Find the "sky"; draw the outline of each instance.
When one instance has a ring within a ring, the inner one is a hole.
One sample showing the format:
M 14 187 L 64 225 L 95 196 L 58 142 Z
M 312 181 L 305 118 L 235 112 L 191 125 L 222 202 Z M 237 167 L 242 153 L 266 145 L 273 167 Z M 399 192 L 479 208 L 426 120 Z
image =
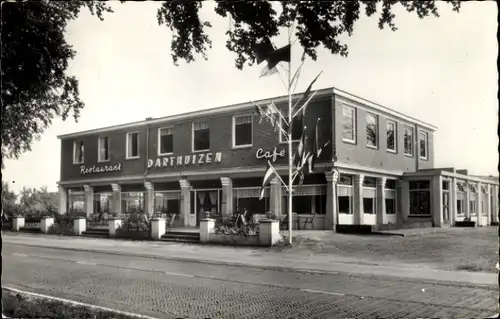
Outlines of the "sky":
M 435 166 L 464 168 L 477 175 L 497 175 L 498 154 L 497 150 L 498 90 L 497 58 L 498 54 L 497 32 L 497 7 L 494 1 L 462 3 L 460 13 L 453 12 L 450 5 L 440 3 L 440 18 L 430 17 L 423 19 L 399 9 L 395 10 L 398 31 L 379 30 L 377 17 L 361 17 L 355 26 L 353 36 L 340 39 L 349 46 L 349 54 L 347 58 L 331 54 L 323 48 L 319 48 L 317 61 L 306 60 L 296 92 L 303 91 L 319 72 L 323 71 L 314 88 L 336 87 L 437 126 L 438 130 L 435 134 Z M 159 117 L 286 94 L 286 89 L 277 75 L 258 79 L 262 65 L 237 70 L 234 65 L 235 55 L 226 49 L 225 44 L 229 21 L 216 15 L 212 9 L 213 3 L 207 2 L 202 9 L 202 19 L 210 20 L 213 26 L 208 33 L 213 43 L 206 62 L 201 56 L 195 62 L 188 64 L 181 60 L 178 67 L 173 65 L 170 50 L 171 33 L 167 27 L 158 25 L 156 15 L 159 4 L 154 2 L 113 2 L 114 13 L 106 14 L 103 22 L 84 11 L 68 25 L 66 32 L 67 41 L 78 51 L 67 72 L 79 79 L 81 98 L 86 105 L 77 124 L 72 118 L 64 121 L 57 119 L 38 141 L 33 144 L 32 151 L 24 154 L 17 160 L 6 160 L 2 178 L 16 191 L 24 187 L 39 187 L 46 185 L 50 191 L 55 191 L 60 177 L 60 146 L 59 135 L 141 120 L 150 117 Z M 285 32 L 272 40 L 278 46 L 286 44 L 287 37 Z M 299 45 L 292 49 L 292 61 L 298 61 L 302 53 Z

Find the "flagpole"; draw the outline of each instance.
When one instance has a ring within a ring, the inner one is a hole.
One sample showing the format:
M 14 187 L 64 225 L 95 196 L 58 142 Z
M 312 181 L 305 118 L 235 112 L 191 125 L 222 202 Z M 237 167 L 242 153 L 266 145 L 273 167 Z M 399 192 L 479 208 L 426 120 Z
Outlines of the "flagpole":
M 288 180 L 288 218 L 289 240 L 289 244 L 292 245 L 292 198 L 293 194 L 292 183 L 292 168 L 293 164 L 292 155 L 292 107 L 291 90 L 292 82 L 291 84 L 292 74 L 292 57 L 291 50 L 292 52 L 291 43 L 292 25 L 290 25 L 288 32 L 288 42 L 290 46 L 290 57 L 288 77 L 288 124 L 289 129 L 288 138 Z

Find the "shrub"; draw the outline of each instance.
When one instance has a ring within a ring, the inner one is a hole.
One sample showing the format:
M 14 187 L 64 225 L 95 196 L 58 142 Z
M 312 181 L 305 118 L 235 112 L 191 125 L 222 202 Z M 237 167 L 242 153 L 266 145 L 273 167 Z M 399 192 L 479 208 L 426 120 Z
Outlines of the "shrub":
M 73 226 L 73 222 L 72 218 L 73 217 L 68 214 L 58 214 L 56 213 L 52 216 L 54 216 L 54 224 L 49 228 L 48 232 L 49 234 L 64 235 L 74 235 Z
M 254 220 L 252 217 L 246 218 L 242 215 L 233 216 L 224 216 L 216 219 L 215 224 L 215 228 L 214 230 L 215 234 L 234 235 L 239 235 L 250 236 L 257 235 L 259 230 L 259 224 L 254 222 Z
M 151 224 L 149 219 L 147 215 L 143 213 L 131 213 L 126 215 L 117 231 L 122 232 L 147 232 L 151 230 Z

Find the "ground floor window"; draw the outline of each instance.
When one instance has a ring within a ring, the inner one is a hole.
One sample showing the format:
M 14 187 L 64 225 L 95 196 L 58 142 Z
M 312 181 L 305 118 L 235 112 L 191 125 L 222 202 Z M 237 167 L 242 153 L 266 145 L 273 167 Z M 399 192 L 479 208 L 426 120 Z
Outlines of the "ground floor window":
M 112 194 L 110 193 L 100 193 L 98 194 L 94 194 L 94 198 L 93 202 L 94 208 L 94 213 L 100 214 L 103 213 L 110 213 L 111 209 L 110 208 Z
M 366 214 L 375 214 L 376 210 L 375 204 L 376 202 L 375 197 L 376 199 L 376 189 L 371 187 L 369 188 L 367 187 L 363 187 L 363 213 Z
M 430 204 L 430 181 L 410 181 L 409 185 L 410 191 L 410 215 L 423 216 L 427 216 L 431 215 Z
M 472 215 L 476 215 L 477 213 L 477 203 L 478 205 L 477 198 L 477 194 L 471 194 L 470 206 L 470 214 Z
M 396 214 L 396 202 L 394 198 L 386 198 L 385 200 L 385 204 L 386 214 L 388 215 L 392 215 Z
M 121 209 L 123 214 L 139 213 L 143 213 L 145 211 L 144 206 L 144 193 L 140 192 L 125 192 L 121 193 Z
M 350 215 L 353 214 L 353 203 L 352 205 L 353 197 L 352 199 L 353 190 L 352 186 L 348 185 L 338 185 L 337 189 L 338 203 L 338 208 L 339 214 L 346 214 Z
M 180 199 L 181 195 L 179 191 L 174 191 L 172 192 L 155 192 L 154 199 L 154 212 L 161 215 L 162 217 L 167 214 L 176 214 L 175 220 L 180 220 Z
M 83 194 L 71 194 L 70 192 L 69 197 L 69 211 L 70 213 L 79 214 L 85 214 L 85 204 L 84 206 L 85 199 L 85 195 Z
M 292 198 L 292 212 L 299 214 L 326 214 L 326 186 L 319 186 L 305 185 L 301 187 L 294 189 L 294 194 Z M 288 213 L 288 197 L 285 190 L 283 190 L 284 211 Z
M 260 187 L 249 187 L 247 188 L 234 188 L 233 191 L 234 202 L 233 205 L 233 210 L 242 213 L 246 210 L 250 215 L 259 214 L 265 214 L 270 211 L 270 189 L 269 187 L 264 190 L 264 197 L 259 201 L 260 193 Z

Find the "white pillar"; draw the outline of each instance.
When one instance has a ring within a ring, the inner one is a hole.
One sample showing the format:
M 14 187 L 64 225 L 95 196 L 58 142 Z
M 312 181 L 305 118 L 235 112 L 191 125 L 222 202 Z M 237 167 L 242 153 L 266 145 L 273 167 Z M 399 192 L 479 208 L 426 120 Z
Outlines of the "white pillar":
M 376 224 L 378 225 L 382 225 L 386 223 L 386 217 L 385 219 L 386 214 L 385 191 L 385 185 L 387 180 L 386 177 L 380 177 L 376 179 Z
M 465 217 L 467 218 L 471 218 L 470 203 L 470 196 L 469 181 L 467 180 L 465 184 Z
M 409 186 L 409 182 L 404 180 L 398 180 L 397 183 L 397 192 L 399 209 L 397 217 L 398 223 L 399 224 L 403 224 L 407 221 L 410 210 L 410 201 Z
M 64 187 L 60 185 L 58 188 L 59 190 L 59 202 L 58 213 L 61 214 L 66 214 L 67 212 L 67 189 Z
M 486 185 L 487 195 L 487 200 L 485 204 L 486 205 L 487 219 L 487 226 L 491 225 L 492 219 L 492 209 L 491 211 L 492 206 L 491 199 L 492 189 L 492 185 L 488 184 Z
M 200 220 L 200 242 L 205 243 L 210 241 L 210 234 L 214 233 L 215 223 L 215 219 L 205 218 Z
M 80 236 L 82 235 L 82 232 L 86 231 L 86 220 L 85 218 L 80 216 L 81 217 L 75 217 L 73 220 L 73 228 L 75 235 Z
M 112 193 L 112 199 L 111 212 L 119 216 L 122 214 L 121 201 L 121 185 L 117 184 L 112 184 L 111 183 L 113 195 Z
M 484 197 L 482 189 L 482 183 L 478 182 L 476 192 L 477 190 L 477 226 L 485 226 L 483 222 L 483 199 Z
M 191 222 L 190 218 L 191 202 L 190 204 L 191 198 L 190 193 L 191 187 L 189 181 L 185 179 L 183 179 L 179 181 L 181 189 L 181 193 L 180 214 L 182 219 L 183 217 L 184 221 L 184 226 L 196 226 L 196 222 L 195 220 L 193 225 Z
M 54 223 L 54 217 L 44 216 L 41 218 L 41 222 L 40 224 L 42 233 L 48 233 L 50 229 Z
M 266 220 L 260 220 L 259 225 L 259 245 L 264 246 L 271 246 L 278 242 L 281 238 L 279 227 L 279 222 L 276 220 L 270 220 L 264 219 Z
M 364 223 L 364 218 L 363 195 L 363 187 L 364 175 L 359 174 L 361 175 L 356 175 L 354 178 L 354 196 L 353 200 L 354 204 L 354 215 L 353 217 L 354 221 L 354 225 L 363 225 Z
M 120 218 L 112 218 L 108 221 L 109 233 L 110 237 L 114 237 L 116 236 L 116 232 L 119 227 L 121 227 L 122 223 L 122 219 Z
M 222 203 L 221 207 L 222 215 L 229 216 L 233 214 L 233 187 L 231 178 L 225 177 L 221 177 L 222 191 Z
M 443 191 L 442 184 L 442 177 L 443 176 L 439 175 L 432 178 L 431 187 L 431 201 L 432 199 L 431 210 L 432 220 L 435 227 L 441 227 L 443 220 L 443 208 L 442 195 Z
M 93 187 L 92 187 L 89 185 L 84 185 L 84 208 L 87 217 L 93 215 L 94 206 L 93 203 Z
M 13 227 L 12 230 L 15 231 L 19 231 L 20 229 L 21 228 L 25 226 L 25 217 L 21 216 L 15 216 L 11 218 L 13 219 L 13 220 L 12 227 Z
M 149 182 L 145 182 L 144 185 L 146 190 L 145 199 L 145 212 L 149 217 L 153 216 L 154 212 L 154 187 L 153 183 Z
M 282 194 L 282 184 L 279 178 L 276 177 L 271 180 L 270 185 L 270 208 L 273 213 L 276 217 L 276 218 L 280 218 L 281 215 L 283 211 L 282 210 L 282 205 L 283 201 Z
M 159 240 L 166 232 L 166 223 L 165 219 L 161 218 L 154 218 L 152 219 L 151 220 L 151 236 L 153 240 Z
M 492 208 L 492 214 L 491 212 L 493 222 L 498 223 L 499 221 L 499 217 L 498 212 L 499 214 L 498 207 L 498 185 L 492 185 L 491 190 L 492 188 L 492 204 L 491 202 Z
M 325 225 L 325 229 L 330 230 L 336 230 L 336 226 L 338 223 L 338 218 L 337 195 L 338 197 L 337 190 L 337 184 L 339 175 L 337 171 L 331 172 L 325 172 L 327 183 L 327 201 L 326 208 Z
M 450 191 L 450 225 L 453 227 L 457 218 L 458 211 L 457 200 L 457 181 L 455 177 L 454 176 L 451 180 Z

